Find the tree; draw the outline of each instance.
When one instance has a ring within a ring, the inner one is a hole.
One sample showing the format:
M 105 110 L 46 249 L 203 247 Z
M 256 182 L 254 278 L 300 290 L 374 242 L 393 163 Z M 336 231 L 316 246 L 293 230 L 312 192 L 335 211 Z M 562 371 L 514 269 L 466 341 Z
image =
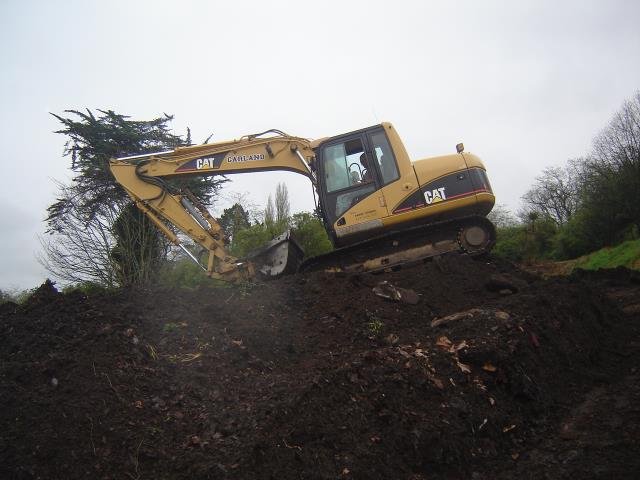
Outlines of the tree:
M 275 212 L 274 205 L 270 194 L 268 198 L 267 204 L 264 211 L 264 223 L 269 229 L 273 229 L 275 225 Z
M 320 219 L 315 214 L 308 212 L 301 212 L 293 215 L 289 220 L 294 238 L 298 243 L 304 252 L 306 257 L 316 256 L 328 252 L 332 250 L 332 246 Z M 262 224 L 258 223 L 245 229 L 238 231 L 234 236 L 231 249 L 232 254 L 241 258 L 253 250 L 260 247 L 272 239 L 274 236 L 265 223 Z
M 111 229 L 118 216 L 119 206 L 111 204 L 103 207 L 89 222 L 78 208 L 68 208 L 64 215 L 57 218 L 56 223 L 57 232 L 52 232 L 50 236 L 40 238 L 43 254 L 38 257 L 39 262 L 56 277 L 69 283 L 77 283 L 90 282 L 105 286 L 112 287 L 119 284 L 116 272 L 118 270 L 111 252 L 116 242 Z M 74 194 L 72 187 L 59 184 L 61 198 L 73 198 Z
M 234 205 L 224 210 L 218 221 L 218 222 L 223 229 L 227 237 L 232 240 L 236 233 L 242 230 L 249 228 L 251 224 L 248 213 L 241 204 L 235 203 Z
M 584 220 L 602 246 L 622 240 L 629 230 L 640 231 L 640 90 L 632 99 L 624 102 L 621 109 L 615 114 L 607 127 L 595 138 L 592 150 L 585 163 L 583 184 L 581 199 L 585 211 Z
M 53 114 L 64 127 L 55 132 L 66 136 L 64 156 L 71 156 L 71 170 L 75 173 L 71 185 L 61 186 L 59 198 L 47 209 L 48 231 L 52 236 L 43 241 L 45 253 L 52 255 L 43 263 L 61 278 L 76 281 L 90 280 L 107 285 L 128 285 L 147 281 L 167 251 L 158 231 L 145 217 L 134 213 L 130 208 L 131 203 L 126 193 L 113 179 L 109 169 L 109 159 L 113 157 L 140 154 L 169 149 L 186 144 L 182 137 L 170 133 L 169 124 L 173 117 L 167 115 L 147 121 L 134 121 L 111 110 L 98 110 L 98 117 L 91 111 L 66 110 L 64 116 Z M 199 177 L 171 181 L 173 188 L 188 188 L 204 203 L 209 203 L 225 179 Z M 96 252 L 97 260 L 91 260 L 90 252 Z M 134 269 L 144 269 L 144 274 L 134 273 Z
M 554 258 L 563 260 L 575 258 L 600 248 L 600 242 L 595 239 L 589 232 L 587 213 L 587 209 L 581 208 L 576 213 L 564 227 L 560 229 L 554 239 Z
M 540 259 L 548 259 L 553 256 L 554 246 L 554 238 L 558 230 L 555 219 L 547 215 L 541 215 L 537 212 L 531 211 L 528 216 L 528 220 L 525 226 L 524 232 L 523 255 L 523 260 L 528 262 Z
M 167 253 L 169 244 L 163 235 L 157 234 L 152 221 L 139 209 L 133 203 L 129 203 L 121 209 L 115 221 L 110 227 L 116 241 L 110 253 L 113 261 L 117 285 L 143 285 L 152 281 Z
M 243 209 L 247 214 L 250 223 L 259 223 L 264 221 L 264 215 L 263 206 L 253 201 L 250 192 L 237 192 L 231 191 L 222 193 L 221 196 L 226 202 L 232 205 L 237 204 L 241 205 Z
M 231 252 L 236 256 L 243 257 L 252 250 L 261 246 L 265 243 L 277 236 L 285 232 L 290 226 L 290 208 L 287 189 L 285 183 L 279 183 L 276 188 L 274 204 L 272 195 L 269 195 L 266 207 L 263 212 L 263 223 L 258 222 L 248 228 L 241 230 L 235 232 L 231 248 Z
M 524 194 L 522 198 L 528 210 L 534 211 L 553 220 L 559 226 L 565 225 L 576 211 L 579 200 L 579 182 L 575 174 L 576 170 L 570 164 L 566 168 L 554 167 L 548 167 L 543 170 L 542 175 L 538 176 L 533 186 Z
M 525 256 L 526 236 L 526 230 L 524 226 L 520 225 L 512 225 L 514 226 L 499 227 L 497 230 L 497 241 L 492 253 L 500 257 L 505 258 L 513 262 L 519 262 L 523 260 Z
M 525 255 L 526 228 L 521 224 L 510 210 L 504 205 L 496 204 L 493 208 L 488 217 L 496 227 L 496 243 L 493 252 L 496 255 L 514 262 L 522 261 Z
M 533 185 L 523 196 L 524 208 L 518 215 L 524 228 L 498 229 L 498 242 L 495 250 L 511 258 L 531 259 L 544 257 L 558 259 L 574 258 L 604 247 L 640 236 L 640 90 L 631 99 L 624 102 L 621 108 L 594 140 L 590 153 L 586 157 L 567 161 L 567 166 L 546 168 Z
M 257 223 L 243 230 L 241 230 L 235 233 L 231 247 L 231 253 L 235 256 L 241 258 L 243 257 L 253 250 L 262 246 L 274 237 L 265 223 Z
M 275 204 L 271 195 L 269 195 L 267 205 L 264 211 L 264 223 L 272 236 L 274 237 L 281 234 L 289 228 L 290 212 L 290 207 L 287 186 L 283 183 L 278 183 L 276 187 L 275 198 Z
M 294 237 L 301 247 L 306 257 L 311 257 L 323 254 L 332 250 L 333 248 L 322 222 L 315 214 L 308 212 L 301 212 L 293 215 L 291 219 L 292 231 Z
M 517 220 L 511 211 L 504 205 L 500 204 L 496 204 L 488 215 L 489 220 L 498 228 L 504 228 L 513 226 L 517 224 Z
M 288 223 L 290 216 L 290 205 L 288 195 L 288 189 L 284 183 L 281 182 L 276 185 L 275 202 L 275 219 L 276 223 L 280 225 L 284 225 Z

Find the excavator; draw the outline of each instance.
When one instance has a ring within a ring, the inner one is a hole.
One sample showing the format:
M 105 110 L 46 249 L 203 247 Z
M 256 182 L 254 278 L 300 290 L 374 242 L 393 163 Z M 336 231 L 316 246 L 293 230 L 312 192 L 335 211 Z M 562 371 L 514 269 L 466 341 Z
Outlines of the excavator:
M 495 242 L 495 227 L 486 217 L 496 202 L 483 163 L 476 155 L 465 152 L 463 144 L 456 145 L 456 153 L 411 161 L 399 135 L 392 124 L 386 122 L 336 136 L 312 140 L 291 136 L 279 130 L 269 130 L 229 141 L 176 148 L 168 151 L 111 159 L 110 168 L 113 175 L 135 203 L 174 244 L 182 248 L 210 277 L 232 282 L 251 279 L 258 275 L 273 277 L 298 271 L 327 270 L 338 272 L 375 272 L 389 270 L 437 256 L 454 252 L 476 256 L 490 251 Z M 304 254 L 293 237 L 287 232 L 240 260 L 229 254 L 226 235 L 216 220 L 193 194 L 169 185 L 171 177 L 222 175 L 275 170 L 292 171 L 308 177 L 317 196 L 316 207 L 335 250 L 327 254 L 303 260 Z M 209 252 L 208 265 L 204 265 L 186 248 L 175 229 L 182 232 Z

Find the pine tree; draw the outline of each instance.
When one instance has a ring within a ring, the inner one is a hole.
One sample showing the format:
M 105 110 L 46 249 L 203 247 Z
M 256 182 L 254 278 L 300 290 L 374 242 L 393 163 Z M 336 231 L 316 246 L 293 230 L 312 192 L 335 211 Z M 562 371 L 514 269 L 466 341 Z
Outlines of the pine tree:
M 66 241 L 56 243 L 43 241 L 48 258 L 43 264 L 69 281 L 80 281 L 84 279 L 101 283 L 125 285 L 147 282 L 166 253 L 164 242 L 156 228 L 134 209 L 126 192 L 112 177 L 108 164 L 111 158 L 172 149 L 190 143 L 190 131 L 185 139 L 172 133 L 169 125 L 173 117 L 166 114 L 148 121 L 136 121 L 110 110 L 98 110 L 98 116 L 91 111 L 65 110 L 65 116 L 52 114 L 63 126 L 56 132 L 67 137 L 63 156 L 71 157 L 72 185 L 60 185 L 60 196 L 48 207 L 46 220 L 49 233 L 65 237 Z M 187 188 L 205 204 L 209 203 L 225 179 L 210 177 L 191 177 L 168 182 L 178 188 Z M 85 264 L 94 264 L 90 274 L 78 275 Z M 102 256 L 97 264 L 91 254 Z M 66 245 L 63 250 L 58 245 Z

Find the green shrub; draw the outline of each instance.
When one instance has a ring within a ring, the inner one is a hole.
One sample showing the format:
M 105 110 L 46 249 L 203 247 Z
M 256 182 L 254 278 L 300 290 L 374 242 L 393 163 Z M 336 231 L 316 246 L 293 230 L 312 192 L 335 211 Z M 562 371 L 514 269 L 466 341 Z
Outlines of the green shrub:
M 84 293 L 85 295 L 89 295 L 108 292 L 115 290 L 110 288 L 103 286 L 93 282 L 88 281 L 78 284 L 70 285 L 63 288 L 62 292 L 66 294 L 77 291 Z
M 311 257 L 323 254 L 332 250 L 333 248 L 325 229 L 320 219 L 310 212 L 302 212 L 294 214 L 291 221 L 292 225 L 292 234 L 303 250 L 305 254 L 305 258 Z
M 278 233 L 269 228 L 263 224 L 256 224 L 235 233 L 231 246 L 231 253 L 235 256 L 241 258 L 243 257 L 253 250 L 260 247 L 278 235 L 284 232 L 284 230 Z
M 524 227 L 520 225 L 514 226 L 499 228 L 497 230 L 496 244 L 493 250 L 493 254 L 497 256 L 513 262 L 520 262 L 524 259 L 525 253 L 524 247 L 525 243 L 525 236 Z
M 161 268 L 158 278 L 158 283 L 163 286 L 170 287 L 182 287 L 186 288 L 209 287 L 218 287 L 226 284 L 223 282 L 208 277 L 204 271 L 190 259 L 180 259 L 178 260 L 165 262 Z

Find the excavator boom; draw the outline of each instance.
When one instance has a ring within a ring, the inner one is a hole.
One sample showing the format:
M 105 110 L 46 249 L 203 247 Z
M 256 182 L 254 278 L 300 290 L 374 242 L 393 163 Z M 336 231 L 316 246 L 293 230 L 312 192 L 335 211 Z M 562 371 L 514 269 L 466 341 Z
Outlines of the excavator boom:
M 255 171 L 286 170 L 305 175 L 315 182 L 311 164 L 314 154 L 307 139 L 289 136 L 275 129 L 247 136 L 235 141 L 176 148 L 170 151 L 113 159 L 109 165 L 115 178 L 137 205 L 173 243 L 185 249 L 180 239 L 170 225 L 183 232 L 209 252 L 209 258 L 206 270 L 211 277 L 232 281 L 254 277 L 257 269 L 267 274 L 275 275 L 292 269 L 291 263 L 298 264 L 302 257 L 299 247 L 284 237 L 271 245 L 271 249 L 252 256 L 252 261 L 240 261 L 228 253 L 225 243 L 226 239 L 221 227 L 198 200 L 187 191 L 174 191 L 164 179 L 174 176 L 230 174 Z M 291 248 L 292 256 L 286 255 Z

